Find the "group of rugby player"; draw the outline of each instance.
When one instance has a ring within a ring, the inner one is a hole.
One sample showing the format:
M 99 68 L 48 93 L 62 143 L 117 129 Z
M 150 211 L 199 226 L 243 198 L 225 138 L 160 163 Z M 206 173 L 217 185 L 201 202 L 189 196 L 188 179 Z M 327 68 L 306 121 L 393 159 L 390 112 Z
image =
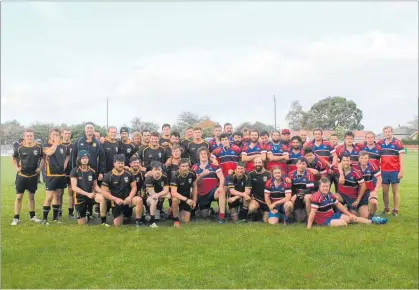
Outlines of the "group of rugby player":
M 345 227 L 348 223 L 383 224 L 389 219 L 376 215 L 378 204 L 378 192 L 383 188 L 384 210 L 381 215 L 390 214 L 389 199 L 390 184 L 393 192 L 393 215 L 398 216 L 399 200 L 399 181 L 403 178 L 404 150 L 402 142 L 392 136 L 392 127 L 385 127 L 383 131 L 385 139 L 376 142 L 374 132 L 367 133 L 364 142 L 355 145 L 353 132 L 345 132 L 343 144 L 339 145 L 337 135 L 331 135 L 328 141 L 324 140 L 322 129 L 313 129 L 314 140 L 308 140 L 306 131 L 300 131 L 298 136 L 291 137 L 288 129 L 271 133 L 245 129 L 234 133 L 231 123 L 215 126 L 212 141 L 206 142 L 202 137 L 202 129 L 198 127 L 188 127 L 182 140 L 178 132 L 172 132 L 169 124 L 163 124 L 161 133 L 147 131 L 133 132 L 130 140 L 128 127 L 120 128 L 120 140 L 117 139 L 117 127 L 109 127 L 105 139 L 94 130 L 93 124 L 88 123 L 85 128 L 85 135 L 72 143 L 70 130 L 51 129 L 48 142 L 42 145 L 34 141 L 34 132 L 30 128 L 24 131 L 24 140 L 14 149 L 13 162 L 17 170 L 15 212 L 12 225 L 19 224 L 23 193 L 27 190 L 29 194 L 30 220 L 48 225 L 48 216 L 52 206 L 54 223 L 61 223 L 63 196 L 64 189 L 68 187 L 69 200 L 68 207 L 69 218 L 77 218 L 79 224 L 86 224 L 92 216 L 95 203 L 103 225 L 108 226 L 107 216 L 111 211 L 114 226 L 121 226 L 125 219 L 130 219 L 135 207 L 135 222 L 137 227 L 145 226 L 158 227 L 157 221 L 168 216 L 163 210 L 164 201 L 169 200 L 169 215 L 176 227 L 198 216 L 205 218 L 213 214 L 212 203 L 218 201 L 218 223 L 225 223 L 227 205 L 232 222 L 245 222 L 260 219 L 271 224 L 295 222 L 307 222 L 307 227 L 311 228 L 313 224 Z M 36 217 L 34 195 L 37 189 L 40 172 L 47 187 L 42 220 Z M 335 193 L 331 193 L 331 184 L 334 184 Z

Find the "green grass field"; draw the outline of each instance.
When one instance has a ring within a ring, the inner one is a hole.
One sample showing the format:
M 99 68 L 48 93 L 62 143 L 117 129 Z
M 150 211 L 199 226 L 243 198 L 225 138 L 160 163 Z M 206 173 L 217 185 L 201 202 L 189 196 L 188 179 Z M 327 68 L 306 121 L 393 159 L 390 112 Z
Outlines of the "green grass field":
M 347 228 L 315 228 L 309 232 L 304 225 L 274 226 L 257 223 L 220 225 L 216 223 L 198 222 L 177 229 L 168 226 L 155 229 L 126 226 L 119 229 L 91 225 L 83 227 L 77 225 L 75 221 L 64 218 L 64 224 L 42 227 L 29 221 L 26 195 L 24 201 L 20 226 L 10 227 L 15 196 L 14 185 L 14 172 L 8 157 L 1 157 L 2 224 L 2 288 L 418 288 L 418 154 L 408 153 L 405 176 L 402 182 L 400 216 L 390 218 L 389 224 L 382 226 L 352 225 Z M 44 200 L 44 185 L 40 185 L 37 195 L 37 216 L 41 216 L 41 205 Z

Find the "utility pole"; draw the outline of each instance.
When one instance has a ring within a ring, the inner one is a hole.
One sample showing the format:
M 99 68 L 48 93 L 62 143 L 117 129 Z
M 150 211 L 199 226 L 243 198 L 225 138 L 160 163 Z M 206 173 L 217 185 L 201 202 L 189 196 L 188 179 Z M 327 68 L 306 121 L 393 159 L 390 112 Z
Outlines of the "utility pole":
M 274 94 L 273 98 L 274 102 L 274 120 L 275 130 L 277 129 L 277 125 L 276 112 L 276 98 Z
M 109 114 L 108 107 L 108 98 L 107 96 L 106 103 L 106 127 L 108 130 L 108 112 Z

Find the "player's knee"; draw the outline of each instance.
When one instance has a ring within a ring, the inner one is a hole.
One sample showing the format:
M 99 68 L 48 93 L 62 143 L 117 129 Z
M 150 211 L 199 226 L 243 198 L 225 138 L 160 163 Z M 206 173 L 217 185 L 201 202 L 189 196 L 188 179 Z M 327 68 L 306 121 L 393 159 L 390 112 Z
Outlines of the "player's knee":
M 308 194 L 304 196 L 304 200 L 307 204 L 308 203 L 311 201 L 311 194 Z
M 16 200 L 21 201 L 23 198 L 23 194 L 17 194 L 16 196 Z
M 268 223 L 271 224 L 275 225 L 276 224 L 278 223 L 278 219 L 276 218 L 270 218 L 269 220 L 268 218 Z
M 133 199 L 135 205 L 137 206 L 141 206 L 141 207 L 143 206 L 143 202 L 142 198 L 138 197 L 135 197 L 134 200 Z
M 177 198 L 172 198 L 172 206 L 174 204 L 178 205 L 179 203 L 179 199 Z

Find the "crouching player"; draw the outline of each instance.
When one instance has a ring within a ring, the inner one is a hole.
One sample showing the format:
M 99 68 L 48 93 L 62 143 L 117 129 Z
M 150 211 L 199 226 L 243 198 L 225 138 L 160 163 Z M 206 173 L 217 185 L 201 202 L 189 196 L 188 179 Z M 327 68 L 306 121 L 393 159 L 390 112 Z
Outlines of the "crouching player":
M 110 227 L 106 222 L 106 216 L 107 206 L 105 198 L 101 193 L 101 190 L 97 183 L 97 174 L 92 168 L 88 166 L 89 160 L 89 156 L 87 151 L 83 150 L 78 152 L 77 167 L 73 168 L 70 174 L 71 189 L 75 194 L 74 198 L 76 210 L 76 214 L 79 224 L 86 224 L 88 220 L 87 217 L 87 212 L 88 206 L 94 202 L 98 203 L 100 206 L 100 213 L 102 226 Z
M 365 151 L 361 151 L 359 158 L 359 165 L 358 167 L 363 176 L 366 186 L 366 191 L 364 195 L 368 198 L 368 207 L 364 206 L 359 208 L 359 212 L 361 217 L 368 218 L 372 218 L 376 212 L 378 207 L 378 197 L 377 193 L 380 189 L 382 184 L 382 178 L 380 169 L 372 162 L 370 162 L 369 153 Z
M 191 171 L 189 165 L 189 159 L 181 159 L 179 165 L 179 171 L 172 173 L 171 178 L 170 185 L 172 201 L 172 210 L 173 216 L 174 226 L 178 228 L 180 227 L 180 221 L 182 221 L 184 223 L 189 223 L 191 216 L 191 210 L 195 209 L 197 201 L 197 177 L 195 172 Z M 179 219 L 179 213 L 180 215 L 180 220 Z
M 388 218 L 374 217 L 371 220 L 356 216 L 349 212 L 338 200 L 335 195 L 330 192 L 330 182 L 327 178 L 323 177 L 320 181 L 319 191 L 313 194 L 311 202 L 311 210 L 308 219 L 307 228 L 311 230 L 313 223 L 320 225 L 325 225 L 335 227 L 342 226 L 346 226 L 351 223 L 373 224 L 387 224 Z M 336 207 L 340 212 L 334 213 L 334 207 Z
M 119 154 L 114 156 L 114 167 L 111 172 L 106 173 L 103 179 L 101 190 L 105 198 L 111 201 L 112 213 L 114 220 L 114 226 L 118 227 L 123 224 L 123 214 L 130 207 L 136 207 L 135 211 L 136 219 L 136 227 L 141 227 L 140 223 L 143 204 L 142 197 L 136 196 L 137 192 L 136 180 L 132 174 L 124 169 L 125 163 L 125 158 L 124 154 Z
M 244 163 L 240 161 L 237 166 L 233 174 L 229 175 L 226 179 L 226 183 L 228 198 L 227 200 L 232 220 L 236 223 L 239 219 L 245 223 L 247 221 L 246 217 L 248 209 L 249 204 L 251 200 L 250 194 L 251 188 L 249 177 L 245 173 L 245 167 Z M 238 209 L 241 205 L 242 211 L 241 209 L 240 214 L 238 214 Z
M 273 178 L 267 181 L 265 187 L 265 200 L 266 204 L 269 208 L 268 221 L 269 224 L 277 224 L 280 218 L 280 214 L 284 215 L 283 216 L 283 222 L 285 226 L 288 222 L 288 217 L 292 214 L 293 210 L 293 204 L 291 201 L 291 193 L 292 195 L 291 185 L 285 181 L 282 175 L 282 171 L 279 167 L 275 167 L 272 172 Z

